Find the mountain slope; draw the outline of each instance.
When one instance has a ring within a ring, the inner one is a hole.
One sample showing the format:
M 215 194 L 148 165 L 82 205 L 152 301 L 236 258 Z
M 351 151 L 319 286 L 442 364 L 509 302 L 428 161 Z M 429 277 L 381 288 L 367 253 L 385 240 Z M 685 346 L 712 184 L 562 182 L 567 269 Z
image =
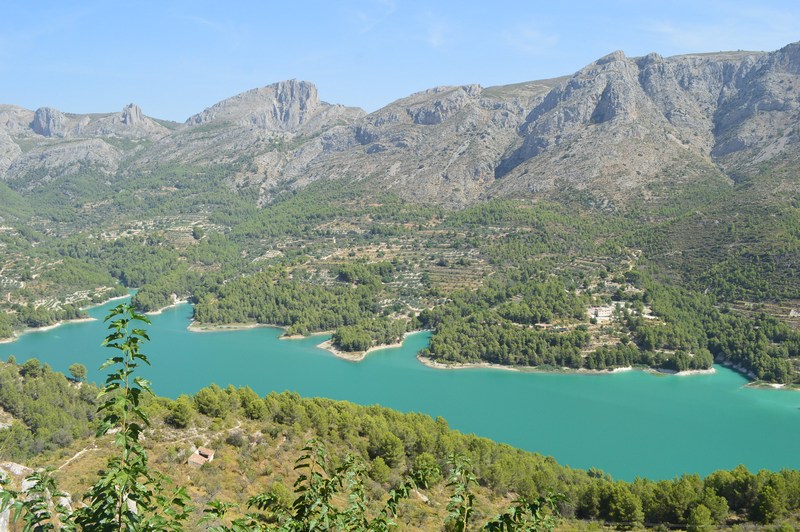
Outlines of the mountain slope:
M 555 195 L 584 189 L 608 206 L 662 200 L 676 187 L 699 183 L 720 188 L 773 167 L 793 168 L 800 157 L 800 42 L 774 52 L 735 52 L 663 57 L 653 54 L 633 59 L 615 51 L 567 77 L 488 89 L 475 85 L 435 88 L 408 96 L 368 115 L 359 109 L 320 102 L 315 85 L 296 79 L 254 89 L 217 103 L 179 125 L 150 119 L 134 104 L 113 115 L 73 115 L 45 107 L 32 111 L 8 105 L 0 106 L 0 177 L 18 190 L 30 190 L 67 175 L 90 171 L 106 176 L 129 177 L 155 172 L 164 166 L 237 164 L 226 178 L 230 185 L 257 187 L 262 205 L 282 190 L 300 188 L 323 178 L 359 182 L 361 187 L 394 191 L 407 199 L 458 207 L 492 197 Z

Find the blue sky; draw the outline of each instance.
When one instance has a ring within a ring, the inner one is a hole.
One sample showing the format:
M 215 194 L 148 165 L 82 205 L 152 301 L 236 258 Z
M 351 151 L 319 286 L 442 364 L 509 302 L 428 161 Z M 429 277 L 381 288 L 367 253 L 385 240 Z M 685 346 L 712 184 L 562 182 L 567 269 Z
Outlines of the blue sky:
M 490 86 L 565 75 L 614 50 L 622 49 L 631 57 L 655 51 L 664 55 L 725 50 L 773 50 L 800 39 L 800 2 L 796 0 L 705 0 L 637 1 L 621 0 L 556 2 L 496 0 L 477 2 L 379 0 L 245 1 L 168 0 L 128 2 L 110 0 L 56 1 L 7 0 L 0 11 L 0 101 L 33 109 L 44 105 L 75 113 L 119 111 L 126 103 L 137 102 L 149 116 L 181 121 L 220 100 L 249 89 L 292 77 L 316 83 L 322 100 L 375 110 L 398 98 L 434 86 L 473 83 Z

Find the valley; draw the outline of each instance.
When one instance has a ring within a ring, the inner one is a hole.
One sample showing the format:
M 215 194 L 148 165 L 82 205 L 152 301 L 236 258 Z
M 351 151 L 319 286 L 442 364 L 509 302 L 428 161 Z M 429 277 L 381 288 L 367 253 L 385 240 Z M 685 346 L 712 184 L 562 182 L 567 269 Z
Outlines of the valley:
M 401 415 L 332 400 L 427 413 L 414 423 L 443 424 L 549 456 L 524 454 L 525 471 L 516 475 L 503 446 L 436 428 L 443 444 L 425 460 L 447 470 L 446 453 L 456 447 L 475 459 L 485 514 L 506 506 L 514 492 L 538 497 L 551 485 L 572 497 L 559 509 L 578 528 L 586 518 L 621 524 L 629 520 L 612 512 L 614 496 L 628 500 L 630 522 L 686 525 L 701 501 L 720 525 L 795 519 L 800 503 L 793 445 L 800 372 L 800 96 L 800 43 L 774 51 L 631 57 L 616 51 L 567 76 L 498 87 L 437 87 L 402 98 L 372 113 L 320 100 L 313 83 L 287 80 L 232 96 L 178 123 L 149 117 L 134 103 L 117 113 L 88 114 L 0 105 L 0 340 L 8 386 L 42 386 L 40 377 L 73 401 L 80 423 L 60 431 L 47 424 L 63 423 L 7 400 L 0 449 L 14 458 L 45 464 L 89 448 L 93 401 L 54 374 L 77 362 L 99 383 L 101 322 L 67 323 L 104 314 L 92 306 L 131 294 L 134 308 L 152 315 L 154 369 L 142 369 L 160 396 L 148 399 L 147 408 L 158 422 L 146 435 L 173 450 L 157 456 L 165 471 L 186 458 L 175 442 L 202 435 L 224 449 L 248 479 L 276 462 L 252 456 L 289 443 L 297 455 L 308 437 L 334 441 L 337 455 L 352 443 L 370 466 L 372 496 L 379 500 L 424 453 L 411 442 L 389 438 L 383 421 L 364 421 L 357 435 L 348 426 L 349 413 L 332 426 L 319 417 L 352 410 L 388 417 Z M 692 485 L 681 509 L 659 507 L 654 492 Z M 783 495 L 775 513 L 766 515 L 766 487 Z M 205 503 L 213 498 L 208 468 L 196 490 Z M 264 401 L 266 428 L 243 418 Z M 342 361 L 314 347 L 325 339 L 341 356 L 361 362 Z M 293 473 L 263 474 L 282 490 Z M 732 495 L 733 476 L 749 486 L 746 497 Z M 71 490 L 88 484 L 70 477 Z

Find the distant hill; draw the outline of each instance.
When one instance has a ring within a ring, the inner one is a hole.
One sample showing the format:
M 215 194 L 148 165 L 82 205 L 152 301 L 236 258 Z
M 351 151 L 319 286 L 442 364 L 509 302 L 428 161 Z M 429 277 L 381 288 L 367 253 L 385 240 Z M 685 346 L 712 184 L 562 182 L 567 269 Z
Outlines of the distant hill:
M 377 189 L 394 191 L 407 199 L 456 207 L 495 197 L 534 197 L 584 189 L 605 206 L 661 200 L 675 186 L 707 181 L 719 186 L 759 174 L 765 169 L 795 167 L 800 156 L 800 42 L 773 52 L 724 52 L 663 58 L 656 53 L 632 59 L 616 51 L 565 77 L 498 87 L 438 87 L 400 99 L 373 113 L 320 101 L 313 83 L 291 80 L 251 90 L 220 102 L 179 124 L 148 118 L 136 104 L 127 105 L 120 113 L 76 115 L 45 107 L 32 111 L 9 105 L 0 105 L 0 178 L 17 191 L 33 190 L 69 176 L 87 172 L 119 178 L 151 172 L 166 165 L 211 166 L 238 162 L 237 170 L 226 177 L 229 185 L 257 187 L 261 204 L 268 201 L 280 190 L 299 188 L 321 179 L 344 179 Z

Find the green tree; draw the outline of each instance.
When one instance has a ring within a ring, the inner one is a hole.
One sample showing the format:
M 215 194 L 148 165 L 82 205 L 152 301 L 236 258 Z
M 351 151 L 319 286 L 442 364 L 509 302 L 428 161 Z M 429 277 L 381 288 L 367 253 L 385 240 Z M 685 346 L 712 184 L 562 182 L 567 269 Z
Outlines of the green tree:
M 193 403 L 190 397 L 184 394 L 182 394 L 177 400 L 170 405 L 168 414 L 166 417 L 166 422 L 177 428 L 186 428 L 191 422 L 194 415 L 194 410 Z
M 634 528 L 639 525 L 644 521 L 644 517 L 641 500 L 634 494 L 630 490 L 624 483 L 618 482 L 613 484 L 609 484 L 604 497 L 605 501 L 606 513 L 608 519 L 618 524 L 617 526 L 621 528 Z
M 248 386 L 236 390 L 240 401 L 241 407 L 246 417 L 253 420 L 259 420 L 265 417 L 267 410 L 265 402 Z
M 28 377 L 35 378 L 43 374 L 44 370 L 39 360 L 35 358 L 31 358 L 24 363 L 20 368 L 20 374 L 24 377 Z
M 82 382 L 86 380 L 87 374 L 87 369 L 83 364 L 75 363 L 69 366 L 68 370 L 73 379 L 78 382 Z
M 369 476 L 377 482 L 384 483 L 388 481 L 391 473 L 391 469 L 385 462 L 382 457 L 378 456 L 371 463 L 369 471 Z
M 711 511 L 704 505 L 700 504 L 691 510 L 687 524 L 687 532 L 706 532 L 712 530 L 714 525 L 714 521 L 712 518 Z
M 709 509 L 711 516 L 715 523 L 722 524 L 726 521 L 728 514 L 728 505 L 725 498 L 717 495 L 711 488 L 707 487 L 703 491 L 700 501 L 702 505 Z
M 770 483 L 766 483 L 758 492 L 755 504 L 751 512 L 750 517 L 754 520 L 766 524 L 772 523 L 787 513 L 785 494 Z
M 197 410 L 201 413 L 208 416 L 221 418 L 226 416 L 229 410 L 227 397 L 225 391 L 220 388 L 214 383 L 209 387 L 203 388 L 196 393 L 194 399 Z

